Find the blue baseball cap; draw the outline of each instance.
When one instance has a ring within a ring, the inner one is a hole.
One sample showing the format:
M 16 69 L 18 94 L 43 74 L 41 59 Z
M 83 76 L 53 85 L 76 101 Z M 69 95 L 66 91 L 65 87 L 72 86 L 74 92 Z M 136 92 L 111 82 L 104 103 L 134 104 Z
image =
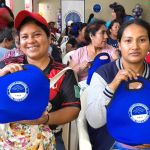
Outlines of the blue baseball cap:
M 23 70 L 0 77 L 0 123 L 6 123 L 18 121 L 23 120 L 31 120 L 39 118 L 43 113 L 45 111 L 48 104 L 49 98 L 50 88 L 49 90 L 50 84 L 49 79 L 45 76 L 41 70 L 33 65 L 25 65 L 23 66 Z

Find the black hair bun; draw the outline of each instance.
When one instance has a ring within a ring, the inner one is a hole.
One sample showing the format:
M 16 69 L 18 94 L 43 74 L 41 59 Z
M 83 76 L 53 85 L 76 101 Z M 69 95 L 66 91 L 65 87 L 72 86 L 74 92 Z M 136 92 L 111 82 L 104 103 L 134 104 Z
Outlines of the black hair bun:
M 111 4 L 108 6 L 112 9 L 113 9 L 118 5 L 117 2 L 115 2 Z

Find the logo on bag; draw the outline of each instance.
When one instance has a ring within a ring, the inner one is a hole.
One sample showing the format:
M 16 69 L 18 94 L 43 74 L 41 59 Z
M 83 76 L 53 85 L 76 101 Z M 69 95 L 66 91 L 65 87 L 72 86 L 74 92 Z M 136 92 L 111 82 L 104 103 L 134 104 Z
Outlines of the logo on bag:
M 7 91 L 7 93 L 10 98 L 15 101 L 19 102 L 25 100 L 29 93 L 29 88 L 28 87 L 24 82 L 20 81 L 17 81 L 12 83 L 8 86 Z
M 129 116 L 131 120 L 137 123 L 142 123 L 146 122 L 149 118 L 150 114 L 149 111 L 150 111 L 148 107 L 145 105 L 141 103 L 135 103 L 137 104 L 133 104 L 129 109 Z

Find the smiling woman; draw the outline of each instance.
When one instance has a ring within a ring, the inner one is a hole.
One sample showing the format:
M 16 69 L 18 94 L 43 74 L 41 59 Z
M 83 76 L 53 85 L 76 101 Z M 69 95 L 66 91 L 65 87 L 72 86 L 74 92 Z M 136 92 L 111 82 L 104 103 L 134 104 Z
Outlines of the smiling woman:
M 42 70 L 46 77 L 51 78 L 61 71 L 65 67 L 61 64 L 57 63 L 49 56 L 48 51 L 50 41 L 49 40 L 50 32 L 49 34 L 48 24 L 44 18 L 40 14 L 27 11 L 23 10 L 18 13 L 15 19 L 15 27 L 19 34 L 20 44 L 20 48 L 26 56 L 21 56 L 14 58 L 10 58 L 0 62 L 0 68 L 2 68 L 0 71 L 0 76 L 4 76 L 8 73 L 12 73 L 23 69 L 21 64 L 31 64 L 36 66 Z M 24 128 L 30 126 L 31 130 L 33 125 L 39 125 L 39 130 L 41 126 L 46 127 L 51 134 L 48 135 L 50 136 L 49 140 L 49 144 L 44 143 L 46 148 L 43 150 L 49 149 L 53 150 L 57 149 L 60 150 L 64 150 L 64 144 L 62 138 L 62 127 L 61 125 L 72 121 L 77 117 L 80 110 L 80 101 L 78 97 L 74 88 L 77 84 L 74 74 L 72 70 L 70 70 L 65 73 L 56 83 L 56 88 L 50 88 L 49 103 L 47 109 L 43 113 L 43 114 L 39 119 L 33 120 L 24 120 L 16 124 L 15 123 L 15 127 Z M 54 140 L 54 139 L 56 139 L 56 145 Z

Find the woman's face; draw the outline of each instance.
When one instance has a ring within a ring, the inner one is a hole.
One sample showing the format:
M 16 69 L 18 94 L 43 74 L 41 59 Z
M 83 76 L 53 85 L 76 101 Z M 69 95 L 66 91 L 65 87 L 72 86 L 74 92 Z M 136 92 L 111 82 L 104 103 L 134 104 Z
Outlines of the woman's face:
M 112 10 L 111 14 L 112 20 L 116 19 L 116 14 L 112 8 Z
M 101 48 L 105 47 L 107 40 L 108 36 L 107 35 L 106 29 L 104 25 L 102 25 L 96 33 L 95 35 L 91 35 L 91 42 L 93 46 L 97 48 Z
M 134 24 L 127 26 L 123 33 L 121 40 L 119 44 L 119 49 L 121 50 L 122 58 L 123 61 L 129 64 L 135 64 L 142 63 L 144 60 L 147 53 L 150 48 L 150 42 L 148 36 L 147 30 L 141 26 Z
M 24 25 L 23 25 L 20 31 L 20 48 L 28 58 L 33 59 L 37 59 L 37 60 L 48 56 L 49 39 L 46 34 L 45 31 L 34 23 L 28 23 Z
M 116 37 L 117 37 L 118 31 L 120 27 L 120 24 L 117 22 L 115 22 L 111 28 L 110 31 L 111 35 L 115 36 Z

